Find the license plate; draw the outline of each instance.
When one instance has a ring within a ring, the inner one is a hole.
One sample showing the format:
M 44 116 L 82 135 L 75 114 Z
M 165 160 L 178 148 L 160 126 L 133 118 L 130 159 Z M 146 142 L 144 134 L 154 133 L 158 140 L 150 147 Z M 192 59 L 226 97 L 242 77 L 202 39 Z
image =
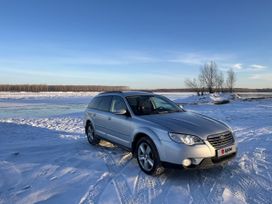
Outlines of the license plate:
M 231 154 L 235 152 L 236 152 L 236 146 L 234 145 L 227 147 L 217 150 L 217 156 L 220 157 Z

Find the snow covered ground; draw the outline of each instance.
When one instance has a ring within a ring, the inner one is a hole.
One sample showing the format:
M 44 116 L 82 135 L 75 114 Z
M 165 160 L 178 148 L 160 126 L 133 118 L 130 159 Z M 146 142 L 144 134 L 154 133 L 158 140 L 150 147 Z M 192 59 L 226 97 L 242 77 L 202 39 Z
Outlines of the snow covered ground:
M 98 146 L 89 145 L 83 132 L 82 121 L 82 112 L 94 94 L 90 93 L 48 93 L 44 94 L 14 93 L 0 93 L 0 203 L 142 203 L 272 203 L 272 99 L 254 100 L 248 101 L 236 100 L 224 105 L 214 105 L 210 103 L 202 103 L 198 105 L 185 105 L 186 109 L 200 112 L 226 122 L 235 130 L 239 149 L 238 155 L 227 167 L 207 170 L 198 170 L 188 171 L 172 169 L 158 177 L 147 176 L 139 168 L 136 160 L 132 158 L 131 154 L 118 147 L 104 141 Z M 164 94 L 172 100 L 186 101 L 189 94 Z

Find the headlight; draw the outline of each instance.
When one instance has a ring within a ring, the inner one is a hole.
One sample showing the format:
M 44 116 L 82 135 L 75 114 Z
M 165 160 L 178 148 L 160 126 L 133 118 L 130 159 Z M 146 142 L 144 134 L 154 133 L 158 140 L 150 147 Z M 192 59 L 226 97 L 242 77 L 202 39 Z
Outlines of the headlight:
M 187 145 L 203 144 L 204 142 L 200 138 L 196 136 L 183 134 L 177 133 L 169 133 L 169 137 L 174 141 L 178 143 L 183 143 Z

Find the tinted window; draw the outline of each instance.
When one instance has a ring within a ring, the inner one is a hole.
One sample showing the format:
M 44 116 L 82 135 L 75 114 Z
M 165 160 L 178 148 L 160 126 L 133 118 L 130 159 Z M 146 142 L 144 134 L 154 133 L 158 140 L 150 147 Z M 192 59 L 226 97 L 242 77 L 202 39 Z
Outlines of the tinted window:
M 127 100 L 131 108 L 135 115 L 143 115 L 160 114 L 176 112 L 178 112 L 183 111 L 177 105 L 165 97 L 153 95 L 142 95 L 138 96 L 131 96 L 127 97 Z
M 98 107 L 101 102 L 101 97 L 95 97 L 95 99 L 94 97 L 88 106 L 88 108 L 98 109 Z
M 98 96 L 100 97 L 95 97 L 90 103 L 88 106 L 88 108 L 89 108 L 105 111 L 110 111 L 111 102 L 112 96 Z
M 119 111 L 123 109 L 127 110 L 126 104 L 125 103 L 123 99 L 124 98 L 122 98 L 118 96 L 113 96 L 112 102 L 111 109 L 110 111 L 114 113 L 115 112 Z
M 101 96 L 101 98 L 100 96 L 101 100 L 97 108 L 98 110 L 105 111 L 109 112 L 110 110 L 111 103 L 112 97 L 113 96 Z
M 159 109 L 162 108 L 166 110 L 173 110 L 173 105 L 163 98 L 157 97 L 153 97 L 152 100 L 153 98 L 153 102 L 155 109 Z

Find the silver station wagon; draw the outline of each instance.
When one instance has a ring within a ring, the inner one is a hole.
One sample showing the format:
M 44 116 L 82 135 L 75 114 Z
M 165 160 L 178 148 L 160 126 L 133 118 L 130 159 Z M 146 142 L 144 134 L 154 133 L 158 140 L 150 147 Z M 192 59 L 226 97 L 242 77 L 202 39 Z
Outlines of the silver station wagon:
M 147 92 L 140 92 L 133 91 L 129 92 L 105 92 L 98 95 L 92 99 L 85 112 L 84 123 L 86 133 L 89 143 L 94 145 L 99 143 L 101 139 L 114 143 L 132 152 L 137 159 L 140 167 L 145 173 L 153 175 L 162 173 L 165 167 L 200 168 L 208 168 L 226 163 L 236 155 L 237 148 L 235 142 L 234 136 L 231 128 L 222 122 L 197 113 L 185 110 L 167 98 L 163 96 Z

